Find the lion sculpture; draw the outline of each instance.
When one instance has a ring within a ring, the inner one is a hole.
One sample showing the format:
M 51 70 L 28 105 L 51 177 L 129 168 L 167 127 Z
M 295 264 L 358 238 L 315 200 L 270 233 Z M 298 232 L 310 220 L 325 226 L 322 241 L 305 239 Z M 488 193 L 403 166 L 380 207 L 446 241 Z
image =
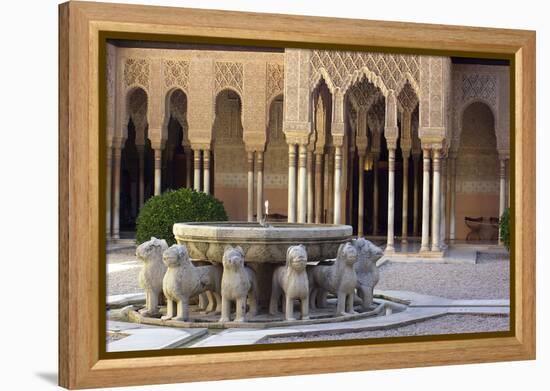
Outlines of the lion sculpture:
M 162 261 L 163 253 L 168 247 L 166 241 L 151 236 L 151 239 L 139 245 L 136 250 L 136 255 L 143 263 L 143 267 L 139 275 L 139 283 L 146 293 L 146 307 L 139 312 L 144 316 L 149 317 L 159 316 L 159 307 L 159 299 L 162 292 L 163 278 L 166 271 L 166 267 Z
M 310 300 L 315 306 L 315 301 L 319 296 L 320 291 L 325 291 L 337 296 L 336 315 L 354 314 L 353 303 L 354 294 L 357 283 L 357 276 L 353 265 L 357 262 L 358 256 L 357 249 L 349 241 L 339 246 L 336 259 L 334 265 L 318 265 L 311 269 L 310 285 Z
M 210 297 L 214 297 L 219 306 L 220 298 L 222 272 L 222 268 L 218 265 L 196 266 L 191 262 L 186 246 L 175 244 L 165 251 L 163 255 L 163 260 L 168 269 L 163 280 L 163 290 L 167 300 L 167 314 L 161 318 L 167 320 L 187 321 L 189 318 L 189 299 L 205 292 L 210 293 Z M 214 310 L 214 299 L 209 302 L 209 307 L 206 312 Z
M 243 249 L 239 246 L 233 247 L 228 245 L 224 251 L 222 260 L 223 266 L 223 274 L 221 284 L 221 295 L 222 305 L 220 322 L 230 322 L 230 316 L 231 302 L 235 301 L 236 305 L 236 322 L 246 322 L 246 316 L 247 296 L 249 305 L 249 314 L 255 317 L 257 310 L 257 298 L 258 290 L 255 272 L 244 264 L 245 258 Z
M 308 275 L 306 270 L 307 264 L 307 252 L 303 245 L 296 246 L 290 246 L 287 251 L 286 258 L 286 265 L 278 267 L 273 271 L 271 296 L 269 310 L 270 314 L 275 315 L 278 310 L 278 303 L 281 296 L 284 292 L 284 308 L 286 320 L 295 320 L 293 308 L 295 299 L 300 300 L 301 308 L 301 320 L 309 319 L 309 288 Z
M 379 272 L 376 263 L 383 255 L 382 249 L 371 242 L 361 237 L 351 241 L 358 253 L 358 261 L 355 263 L 354 268 L 357 275 L 357 293 L 362 301 L 362 311 L 368 311 L 373 303 L 373 292 L 375 287 L 379 280 Z

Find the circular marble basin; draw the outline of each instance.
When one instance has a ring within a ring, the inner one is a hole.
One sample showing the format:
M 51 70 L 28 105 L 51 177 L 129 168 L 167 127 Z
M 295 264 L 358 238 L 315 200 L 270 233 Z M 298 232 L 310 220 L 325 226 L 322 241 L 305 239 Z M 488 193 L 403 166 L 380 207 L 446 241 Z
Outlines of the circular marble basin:
M 246 222 L 194 222 L 190 223 L 176 223 L 173 227 L 173 233 L 178 244 L 186 244 L 191 258 L 221 262 L 225 246 L 230 245 L 242 247 L 245 253 L 246 263 L 285 263 L 287 248 L 292 245 L 302 244 L 306 246 L 309 261 L 317 261 L 325 259 L 335 258 L 339 245 L 351 239 L 352 227 L 348 225 L 273 223 L 266 227 L 258 223 Z

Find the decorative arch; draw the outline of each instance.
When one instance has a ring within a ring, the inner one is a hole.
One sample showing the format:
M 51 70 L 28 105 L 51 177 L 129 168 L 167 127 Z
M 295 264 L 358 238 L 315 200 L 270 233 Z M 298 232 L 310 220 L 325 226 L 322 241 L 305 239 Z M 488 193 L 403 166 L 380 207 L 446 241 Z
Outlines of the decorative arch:
M 187 117 L 188 107 L 188 96 L 187 92 L 183 89 L 179 87 L 173 87 L 166 92 L 164 100 L 164 118 L 162 130 L 163 132 L 163 139 L 167 138 L 168 125 L 171 117 L 178 122 L 184 131 L 184 140 L 187 146 L 189 144 L 188 140 L 185 140 L 185 137 L 188 136 L 185 131 L 188 129 Z M 184 98 L 184 106 L 183 111 L 177 111 L 173 110 L 173 101 L 175 93 L 181 93 Z
M 145 127 L 148 122 L 149 100 L 149 95 L 143 87 L 139 86 L 134 86 L 126 90 L 124 105 L 124 111 L 122 127 L 123 138 L 126 139 L 128 135 L 127 124 L 131 118 L 136 127 Z M 142 99 L 141 100 L 135 95 L 143 93 Z
M 214 135 L 216 125 L 219 120 L 219 101 L 221 97 L 224 93 L 229 92 L 233 93 L 237 95 L 240 115 L 240 138 L 244 143 L 243 134 L 244 136 L 243 127 L 244 120 L 243 111 L 243 104 L 242 95 L 238 91 L 231 87 L 227 87 L 217 92 L 213 101 L 214 107 L 214 122 L 212 126 L 213 130 L 213 135 L 215 139 L 215 133 Z
M 374 72 L 370 70 L 367 66 L 364 66 L 359 69 L 353 72 L 349 78 L 345 81 L 342 87 L 343 93 L 346 93 L 349 88 L 358 81 L 359 81 L 364 77 L 371 83 L 381 91 L 385 98 L 388 96 L 390 91 L 384 82 L 382 78 Z
M 420 87 L 417 81 L 410 72 L 404 72 L 402 77 L 399 81 L 397 85 L 396 91 L 399 91 L 398 95 L 399 95 L 407 83 L 409 83 L 418 98 L 419 99 L 421 95 L 420 91 Z
M 458 151 L 460 144 L 461 136 L 463 128 L 463 121 L 464 113 L 472 104 L 477 103 L 481 103 L 488 107 L 491 112 L 493 116 L 495 136 L 498 144 L 500 136 L 498 130 L 499 123 L 498 118 L 498 111 L 496 105 L 487 99 L 480 97 L 474 97 L 476 98 L 471 98 L 463 102 L 458 111 L 455 120 L 455 131 L 452 137 L 451 150 Z
M 328 88 L 331 95 L 335 95 L 337 90 L 340 88 L 336 87 L 329 74 L 326 68 L 322 67 L 316 70 L 315 69 L 313 76 L 312 75 L 311 91 L 315 91 L 318 88 L 322 81 L 324 81 Z

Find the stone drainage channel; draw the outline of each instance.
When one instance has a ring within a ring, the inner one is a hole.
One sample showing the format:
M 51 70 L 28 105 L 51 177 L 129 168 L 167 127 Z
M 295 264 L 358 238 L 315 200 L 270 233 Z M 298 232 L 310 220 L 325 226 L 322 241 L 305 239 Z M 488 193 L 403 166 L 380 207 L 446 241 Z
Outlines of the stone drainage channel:
M 284 321 L 280 318 L 267 315 L 259 315 L 250 322 L 244 323 L 231 322 L 220 324 L 215 319 L 220 315 L 195 313 L 193 322 L 164 321 L 153 318 L 144 318 L 136 311 L 144 304 L 144 294 L 117 295 L 108 297 L 107 331 L 108 339 L 107 350 L 108 352 L 185 348 L 247 345 L 261 343 L 265 339 L 275 336 L 284 337 L 296 336 L 303 337 L 326 334 L 338 334 L 395 328 L 450 314 L 497 315 L 510 315 L 509 300 L 455 300 L 403 291 L 389 291 L 375 290 L 375 308 L 368 312 L 338 317 L 331 316 L 335 303 L 329 299 L 329 308 L 311 313 L 311 320 Z

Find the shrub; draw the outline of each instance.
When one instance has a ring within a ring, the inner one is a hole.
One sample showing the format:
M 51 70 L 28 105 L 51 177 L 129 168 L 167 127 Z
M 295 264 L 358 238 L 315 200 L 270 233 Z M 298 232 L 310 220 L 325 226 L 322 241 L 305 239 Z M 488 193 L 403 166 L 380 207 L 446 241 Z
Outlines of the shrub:
M 152 197 L 147 200 L 139 212 L 136 222 L 136 243 L 140 244 L 148 240 L 153 236 L 165 239 L 170 246 L 175 243 L 172 229 L 175 222 L 227 221 L 227 215 L 222 202 L 211 195 L 186 188 L 181 188 L 177 190 L 169 190 L 160 195 Z
M 510 248 L 510 209 L 506 208 L 502 215 L 500 219 L 499 227 L 500 231 L 500 235 L 503 243 L 509 252 Z

